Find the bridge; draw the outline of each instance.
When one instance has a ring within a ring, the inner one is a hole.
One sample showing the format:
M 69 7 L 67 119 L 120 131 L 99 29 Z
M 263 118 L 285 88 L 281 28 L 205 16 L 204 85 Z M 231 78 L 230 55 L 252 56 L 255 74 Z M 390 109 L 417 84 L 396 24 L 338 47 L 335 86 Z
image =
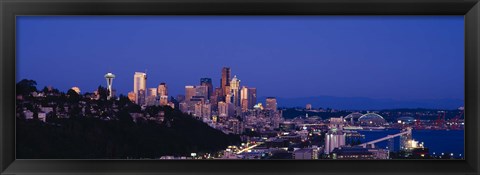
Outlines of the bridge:
M 371 146 L 369 147 L 374 148 L 374 144 L 380 142 L 387 140 L 393 139 L 393 138 L 405 135 L 410 135 L 411 137 L 412 130 L 411 128 L 407 128 L 407 130 L 399 133 L 397 134 L 392 135 L 388 135 L 385 137 L 368 142 L 358 145 L 359 146 L 364 147 L 362 148 L 367 148 L 367 146 Z

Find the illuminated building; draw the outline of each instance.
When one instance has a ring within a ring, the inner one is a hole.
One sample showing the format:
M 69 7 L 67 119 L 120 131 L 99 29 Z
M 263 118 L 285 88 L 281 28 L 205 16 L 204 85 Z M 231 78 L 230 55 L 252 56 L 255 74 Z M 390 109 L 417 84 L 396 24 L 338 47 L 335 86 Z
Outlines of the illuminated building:
M 266 100 L 266 104 L 265 109 L 268 110 L 276 111 L 277 109 L 277 101 L 275 97 L 267 97 Z
M 81 90 L 80 92 L 80 88 L 76 87 L 74 87 L 70 88 L 73 90 L 78 94 L 80 94 Z
M 243 86 L 240 92 L 240 97 L 241 95 L 240 102 L 242 110 L 243 111 L 247 111 L 249 108 L 248 94 L 249 96 L 248 92 L 248 88 L 245 86 Z
M 160 83 L 160 84 L 157 89 L 158 91 L 158 95 L 161 96 L 168 96 L 168 91 L 166 83 Z
M 144 89 L 140 89 L 136 95 L 137 102 L 138 103 L 136 104 L 143 105 L 146 103 L 146 94 L 147 94 L 145 90 Z
M 196 91 L 196 90 L 194 86 L 185 86 L 185 99 L 187 102 L 191 100 L 194 95 L 195 97 Z
M 208 98 L 208 86 L 196 86 L 195 89 L 195 96 L 201 97 L 205 99 L 203 100 L 207 100 Z
M 148 90 L 146 100 L 146 104 L 149 106 L 158 105 L 158 104 L 156 100 L 157 100 L 157 88 L 148 88 Z
M 248 111 L 249 108 L 248 103 L 248 99 L 242 99 L 241 102 L 241 108 L 243 112 Z
M 164 96 L 160 96 L 159 98 L 159 102 L 161 106 L 163 106 L 168 105 L 169 101 L 168 103 L 168 96 L 162 95 Z
M 111 73 L 106 73 L 104 77 L 106 78 L 107 84 L 107 88 L 109 95 L 108 94 L 107 99 L 109 99 L 113 96 L 112 87 L 113 80 L 115 77 L 115 75 Z
M 228 124 L 230 129 L 233 134 L 241 134 L 243 131 L 242 121 L 241 123 L 238 119 L 234 118 L 232 118 L 228 120 Z
M 212 79 L 210 78 L 201 78 L 200 81 L 200 85 L 203 86 L 207 86 L 207 91 L 208 91 L 207 95 L 207 99 L 211 99 L 210 98 L 213 94 L 213 88 Z
M 157 95 L 157 88 L 148 88 L 148 92 L 147 96 L 151 96 L 156 97 Z
M 134 77 L 134 92 L 136 96 L 135 97 L 135 103 L 140 105 L 144 104 L 146 92 L 145 94 L 146 88 L 146 81 L 147 77 L 146 73 L 140 72 L 135 72 Z M 143 103 L 141 103 L 142 101 Z M 141 92 L 142 91 L 144 92 Z
M 248 88 L 248 103 L 249 109 L 253 109 L 255 107 L 253 106 L 257 104 L 257 89 L 255 88 Z
M 229 92 L 229 89 L 227 89 L 227 86 L 231 85 L 230 84 L 230 75 L 231 69 L 228 67 L 223 67 L 222 69 L 221 86 L 223 93 L 222 91 L 222 96 L 226 95 L 225 93 Z
M 367 149 L 362 147 L 337 147 L 331 151 L 331 158 L 334 159 L 350 159 L 348 160 L 355 159 L 374 159 L 374 154 Z
M 228 115 L 228 107 L 227 103 L 220 101 L 222 102 L 218 102 L 218 113 L 220 117 L 227 117 Z
M 202 117 L 202 109 L 203 107 L 201 103 L 196 103 L 194 106 L 194 115 L 197 119 L 198 118 Z
M 339 117 L 341 118 L 331 118 L 330 121 L 330 127 L 329 125 L 330 130 L 326 133 L 325 138 L 325 145 L 324 150 L 325 154 L 330 154 L 334 149 L 345 145 L 345 134 L 343 131 L 343 125 L 344 121 L 343 117 Z
M 233 102 L 232 95 L 231 93 L 227 93 L 225 97 L 225 101 L 228 105 L 229 104 Z
M 128 93 L 128 98 L 130 101 L 135 102 L 136 98 L 136 93 L 134 93 L 133 91 Z
M 316 148 L 300 148 L 302 149 L 295 150 L 293 154 L 292 153 L 293 159 L 318 159 L 318 149 Z
M 211 104 L 209 103 L 205 103 L 207 104 L 203 104 L 202 109 L 202 117 L 205 118 L 210 118 L 211 116 L 211 110 L 212 112 L 211 108 Z
M 235 107 L 240 107 L 240 80 L 235 76 L 233 77 L 230 83 L 230 85 L 231 97 L 233 101 L 232 103 L 233 103 Z
M 264 110 L 264 108 L 262 104 L 263 103 L 259 103 L 255 105 L 254 104 L 254 109 L 260 110 Z

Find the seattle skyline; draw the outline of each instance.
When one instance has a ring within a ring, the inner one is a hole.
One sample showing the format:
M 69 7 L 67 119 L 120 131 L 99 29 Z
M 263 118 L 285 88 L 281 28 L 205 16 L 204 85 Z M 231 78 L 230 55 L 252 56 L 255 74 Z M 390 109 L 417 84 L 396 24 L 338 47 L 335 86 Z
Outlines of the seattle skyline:
M 112 71 L 117 77 L 112 85 L 117 92 L 125 95 L 132 90 L 132 82 L 133 72 L 148 70 L 147 88 L 156 87 L 164 81 L 169 87 L 169 97 L 183 94 L 185 85 L 198 85 L 201 78 L 211 78 L 214 88 L 220 85 L 220 67 L 232 67 L 231 77 L 236 76 L 245 84 L 260 89 L 259 96 L 296 97 L 318 96 L 323 95 L 346 97 L 364 97 L 405 100 L 420 99 L 464 98 L 463 43 L 463 17 L 448 16 L 444 17 L 309 17 L 305 18 L 289 17 L 266 17 L 262 18 L 236 17 L 19 17 L 17 27 L 17 55 L 18 61 L 17 81 L 25 78 L 36 80 L 40 87 L 51 85 L 63 91 L 74 86 L 80 87 L 83 92 L 92 91 L 100 85 L 105 86 L 105 79 L 101 76 Z M 51 62 L 68 62 L 79 66 L 59 66 Z M 405 29 L 409 31 L 408 35 L 401 34 Z M 101 39 L 92 42 L 96 36 Z

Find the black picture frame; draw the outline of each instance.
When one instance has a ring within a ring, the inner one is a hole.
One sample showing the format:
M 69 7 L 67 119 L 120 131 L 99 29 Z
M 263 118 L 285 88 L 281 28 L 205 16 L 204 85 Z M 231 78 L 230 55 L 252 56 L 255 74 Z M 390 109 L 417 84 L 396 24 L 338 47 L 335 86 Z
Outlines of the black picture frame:
M 293 174 L 473 174 L 480 174 L 480 147 L 479 143 L 480 137 L 479 103 L 480 99 L 479 87 L 480 33 L 480 5 L 478 0 L 227 0 L 105 0 L 97 1 L 83 0 L 0 0 L 1 25 L 0 38 L 1 67 L 0 74 L 0 168 L 1 174 L 110 174 Z M 184 160 L 175 161 L 141 160 L 15 160 L 15 90 L 16 76 L 15 59 L 15 17 L 21 15 L 465 15 L 465 125 L 465 160 L 362 160 L 358 161 L 348 160 L 309 161 L 305 160 L 299 161 L 277 160 L 265 161 L 247 160 L 204 160 L 200 161 Z

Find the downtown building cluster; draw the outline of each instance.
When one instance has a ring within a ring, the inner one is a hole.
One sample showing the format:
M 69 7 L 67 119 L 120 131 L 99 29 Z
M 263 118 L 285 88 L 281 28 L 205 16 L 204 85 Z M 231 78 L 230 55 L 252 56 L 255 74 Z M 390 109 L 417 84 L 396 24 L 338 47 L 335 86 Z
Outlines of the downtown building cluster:
M 143 72 L 135 72 L 132 92 L 128 93 L 128 98 L 133 102 L 141 106 L 150 106 L 154 105 L 169 106 L 173 108 L 177 108 L 182 112 L 190 114 L 194 117 L 206 123 L 212 127 L 220 130 L 226 133 L 241 134 L 247 129 L 263 131 L 272 130 L 279 127 L 279 123 L 283 120 L 281 111 L 277 110 L 277 102 L 275 97 L 267 97 L 265 106 L 261 103 L 257 103 L 257 90 L 255 87 L 241 86 L 241 80 L 235 76 L 231 77 L 231 70 L 228 66 L 222 68 L 219 87 L 214 87 L 211 78 L 200 78 L 199 85 L 185 85 L 185 94 L 179 95 L 174 98 L 169 99 L 167 85 L 166 83 L 160 83 L 157 88 L 147 88 L 147 74 Z

